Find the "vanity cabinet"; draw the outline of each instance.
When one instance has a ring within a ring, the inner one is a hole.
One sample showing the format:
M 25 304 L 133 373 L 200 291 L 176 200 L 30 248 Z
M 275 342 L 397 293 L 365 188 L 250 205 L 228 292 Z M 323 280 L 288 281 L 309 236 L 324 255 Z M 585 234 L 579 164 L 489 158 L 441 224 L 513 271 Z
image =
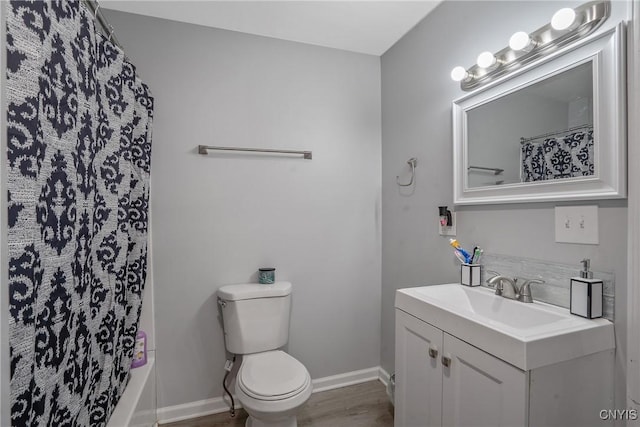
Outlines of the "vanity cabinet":
M 504 298 L 487 289 L 453 283 L 396 290 L 396 356 L 395 427 L 469 426 L 478 427 L 579 427 L 611 425 L 612 421 L 602 421 L 602 410 L 615 409 L 613 387 L 615 351 L 614 325 L 606 319 L 587 319 L 571 315 L 568 310 L 541 303 L 526 304 Z
M 396 310 L 396 360 L 395 427 L 468 426 L 518 426 L 527 424 L 527 401 L 528 377 L 527 373 L 441 330 L 402 311 Z
M 403 312 L 396 310 L 396 380 L 394 418 L 396 427 L 423 426 L 437 426 L 442 424 L 442 385 L 443 381 L 442 366 L 440 359 L 443 346 L 443 335 L 442 331 Z
M 526 373 L 444 332 L 443 352 L 450 359 L 449 366 L 442 366 L 443 381 L 442 398 L 442 426 L 511 426 L 524 425 L 526 418 L 526 391 L 528 382 Z

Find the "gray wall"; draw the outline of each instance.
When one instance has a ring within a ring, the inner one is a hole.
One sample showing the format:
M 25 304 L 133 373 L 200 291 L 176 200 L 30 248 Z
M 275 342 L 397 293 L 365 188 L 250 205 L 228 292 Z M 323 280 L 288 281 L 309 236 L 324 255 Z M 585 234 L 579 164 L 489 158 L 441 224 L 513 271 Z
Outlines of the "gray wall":
M 383 220 L 382 283 L 382 336 L 381 359 L 382 367 L 391 373 L 394 369 L 394 293 L 397 288 L 457 281 L 459 271 L 448 243 L 448 238 L 438 236 L 438 205 L 452 205 L 452 137 L 451 102 L 464 94 L 448 74 L 455 65 L 471 66 L 479 52 L 484 50 L 497 51 L 507 45 L 510 35 L 519 30 L 531 31 L 550 21 L 552 14 L 561 6 L 556 2 L 480 2 L 447 1 L 443 3 L 400 41 L 382 56 L 382 216 Z M 624 408 L 624 381 L 626 321 L 626 201 L 580 203 L 599 205 L 600 246 L 554 243 L 554 205 L 541 203 L 457 208 L 457 238 L 468 247 L 476 243 L 489 252 L 575 264 L 578 271 L 578 261 L 585 257 L 591 258 L 594 270 L 614 271 L 616 280 L 617 394 L 617 407 Z M 415 190 L 407 192 L 399 190 L 394 180 L 405 165 L 407 158 L 418 157 Z M 626 16 L 628 5 L 624 2 L 613 2 L 613 13 L 606 26 L 612 25 Z M 582 2 L 562 2 L 562 6 L 577 5 Z
M 289 352 L 307 366 L 313 379 L 379 365 L 381 237 L 380 224 L 381 125 L 380 120 L 380 61 L 377 57 L 110 11 L 107 15 L 127 53 L 155 95 L 152 167 L 153 250 L 159 408 L 220 396 L 225 352 L 214 292 L 223 284 L 254 281 L 258 267 L 275 265 L 277 278 L 293 282 L 293 300 Z M 207 157 L 196 154 L 197 144 L 313 150 L 313 160 L 240 154 L 212 154 Z

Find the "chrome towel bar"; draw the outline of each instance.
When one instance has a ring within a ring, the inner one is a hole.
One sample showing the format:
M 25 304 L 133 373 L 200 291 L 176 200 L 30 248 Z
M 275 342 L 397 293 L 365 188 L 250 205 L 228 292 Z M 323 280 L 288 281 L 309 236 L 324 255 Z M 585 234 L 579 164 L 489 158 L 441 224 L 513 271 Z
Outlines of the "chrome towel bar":
M 467 170 L 483 170 L 490 171 L 494 172 L 495 175 L 497 175 L 501 174 L 504 170 L 505 169 L 498 168 L 494 168 L 478 166 L 468 166 Z
M 212 146 L 198 145 L 198 153 L 202 155 L 207 155 L 209 150 L 237 151 L 244 152 L 254 152 L 269 153 L 286 154 L 303 155 L 303 158 L 311 160 L 312 158 L 312 151 L 283 150 L 269 149 L 247 148 L 228 147 Z

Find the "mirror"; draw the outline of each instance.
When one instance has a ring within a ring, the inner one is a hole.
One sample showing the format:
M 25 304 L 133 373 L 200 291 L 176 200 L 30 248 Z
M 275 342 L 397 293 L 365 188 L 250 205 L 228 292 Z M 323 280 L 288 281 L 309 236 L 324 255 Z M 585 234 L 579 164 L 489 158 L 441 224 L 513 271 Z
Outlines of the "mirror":
M 467 138 L 469 163 L 467 167 L 467 179 L 469 188 L 594 175 L 593 132 L 593 104 L 592 63 L 588 62 L 467 111 Z
M 587 39 L 576 46 L 570 46 L 468 95 L 454 102 L 454 203 L 459 204 L 498 203 L 510 202 L 618 198 L 626 197 L 624 81 L 622 42 L 623 32 L 620 26 Z

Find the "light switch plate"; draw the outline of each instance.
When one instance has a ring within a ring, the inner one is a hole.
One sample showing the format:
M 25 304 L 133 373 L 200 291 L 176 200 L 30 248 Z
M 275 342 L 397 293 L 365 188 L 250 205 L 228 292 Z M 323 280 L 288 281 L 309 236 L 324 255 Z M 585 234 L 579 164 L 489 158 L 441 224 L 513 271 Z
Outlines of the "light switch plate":
M 555 207 L 555 242 L 587 244 L 599 244 L 598 219 L 598 205 L 592 206 L 569 206 Z
M 451 212 L 452 221 L 453 225 L 449 227 L 440 225 L 440 223 L 438 224 L 439 230 L 439 235 L 444 236 L 456 236 L 456 224 L 457 226 L 456 212 Z

